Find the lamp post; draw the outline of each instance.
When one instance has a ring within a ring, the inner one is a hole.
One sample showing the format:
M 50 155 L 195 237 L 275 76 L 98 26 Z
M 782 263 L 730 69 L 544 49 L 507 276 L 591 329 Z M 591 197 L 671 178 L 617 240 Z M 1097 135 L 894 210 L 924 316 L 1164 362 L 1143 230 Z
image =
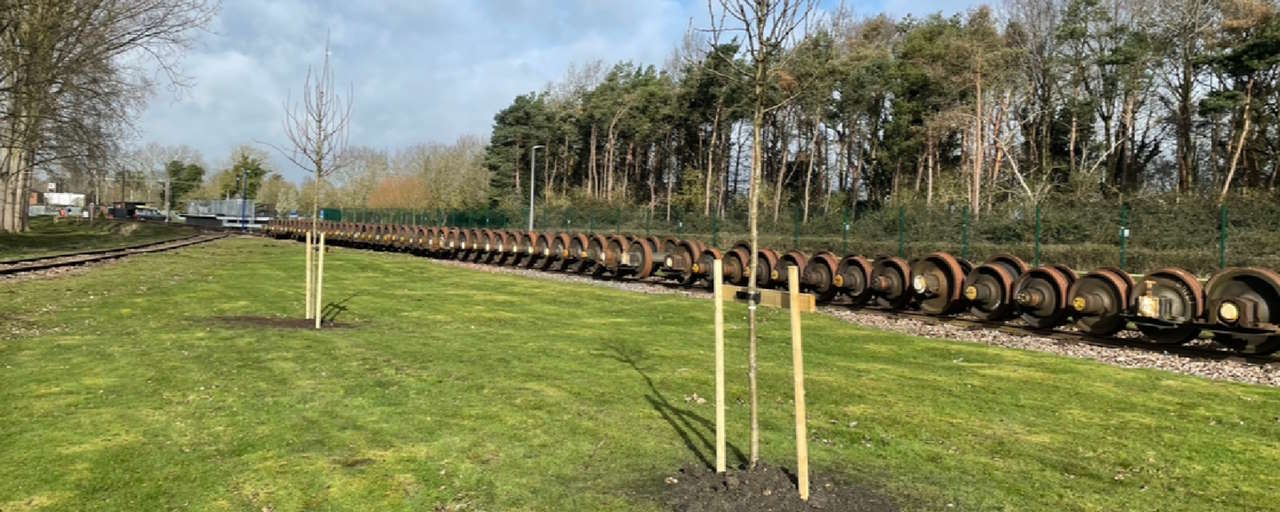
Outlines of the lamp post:
M 545 149 L 545 145 L 536 145 L 530 148 L 530 175 L 529 186 L 530 190 L 529 211 L 529 220 L 528 229 L 531 233 L 534 229 L 534 210 L 535 178 L 534 174 L 536 166 L 536 150 L 541 149 Z

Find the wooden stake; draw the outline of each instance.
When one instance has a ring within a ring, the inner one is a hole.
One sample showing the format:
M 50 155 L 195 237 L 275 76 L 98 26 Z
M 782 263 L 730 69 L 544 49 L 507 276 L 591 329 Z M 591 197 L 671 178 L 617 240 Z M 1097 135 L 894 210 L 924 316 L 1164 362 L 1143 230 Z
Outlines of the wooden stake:
M 312 257 L 313 252 L 312 241 L 312 232 L 308 231 L 305 236 L 306 240 L 306 304 L 305 319 L 311 319 L 313 314 L 313 277 L 312 272 L 313 268 Z
M 713 265 L 713 282 L 715 309 L 714 327 L 715 341 L 715 388 L 716 426 L 715 434 L 716 466 L 716 471 L 723 474 L 726 470 L 726 442 L 725 419 L 725 365 L 723 276 L 723 263 L 721 259 L 715 259 Z
M 315 298 L 314 304 L 315 310 L 314 316 L 315 320 L 315 328 L 320 330 L 322 317 L 322 289 L 324 265 L 324 255 L 325 235 L 322 231 L 319 236 L 319 246 L 317 273 L 316 277 Z
M 789 289 L 792 344 L 796 435 L 797 461 L 797 476 L 800 498 L 806 502 L 809 497 L 809 482 L 806 413 L 804 383 L 804 375 L 800 312 L 799 273 L 797 266 L 791 264 L 788 268 L 788 277 Z

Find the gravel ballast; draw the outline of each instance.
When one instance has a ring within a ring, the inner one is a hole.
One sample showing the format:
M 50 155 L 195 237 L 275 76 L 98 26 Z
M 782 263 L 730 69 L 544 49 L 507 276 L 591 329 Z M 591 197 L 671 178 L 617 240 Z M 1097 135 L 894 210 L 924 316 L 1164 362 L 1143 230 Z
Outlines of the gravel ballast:
M 1102 346 L 1083 343 L 1072 343 L 1032 334 L 1020 334 L 991 329 L 974 329 L 959 325 L 887 315 L 872 311 L 852 309 L 846 306 L 827 305 L 819 307 L 819 313 L 856 325 L 931 338 L 974 343 L 1041 352 L 1076 358 L 1089 359 L 1118 367 L 1156 369 L 1216 380 L 1280 387 L 1280 362 L 1263 365 L 1234 360 L 1216 360 L 1192 357 L 1150 349 L 1120 346 Z M 454 260 L 431 260 L 446 265 L 494 273 L 511 274 L 540 279 L 588 284 L 628 291 L 653 294 L 671 294 L 710 300 L 711 294 L 705 290 L 648 282 L 594 279 L 586 275 L 466 262 Z

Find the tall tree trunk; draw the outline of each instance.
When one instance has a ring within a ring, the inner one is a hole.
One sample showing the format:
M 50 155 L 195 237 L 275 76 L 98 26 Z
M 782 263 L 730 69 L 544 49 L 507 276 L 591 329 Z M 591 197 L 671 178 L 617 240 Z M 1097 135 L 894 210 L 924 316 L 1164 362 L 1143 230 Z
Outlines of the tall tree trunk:
M 1243 123 L 1238 143 L 1234 150 L 1228 172 L 1224 180 L 1222 190 L 1218 199 L 1219 204 L 1224 203 L 1228 195 L 1231 183 L 1233 179 L 1250 127 L 1250 111 L 1254 79 L 1251 78 L 1247 84 L 1246 91 L 1245 102 L 1242 116 Z
M 591 126 L 590 134 L 588 170 L 587 185 L 589 197 L 596 197 L 597 181 L 596 177 L 597 173 L 597 158 L 598 130 L 597 126 L 594 122 Z
M 720 118 L 723 106 L 723 98 L 717 100 L 716 109 L 713 118 L 712 129 L 710 138 L 710 142 L 707 149 L 707 159 L 704 196 L 704 217 L 709 216 L 710 214 L 712 183 L 715 178 L 716 161 L 715 158 L 717 143 L 719 139 L 718 135 Z
M 766 82 L 766 63 L 759 59 L 755 65 L 754 87 L 753 138 L 752 165 L 749 171 L 748 210 L 751 253 L 748 274 L 748 295 L 754 297 L 758 294 L 757 272 L 759 265 L 758 197 L 761 183 L 764 115 L 764 86 Z M 756 321 L 757 307 L 756 300 L 750 300 L 748 308 L 749 334 L 749 358 L 748 371 L 750 403 L 750 446 L 749 467 L 754 470 L 759 460 L 759 429 L 757 367 L 758 337 Z M 765 17 L 759 17 L 757 23 L 758 33 L 765 34 Z
M 975 102 L 976 106 L 976 115 L 974 125 L 973 150 L 972 156 L 973 160 L 972 181 L 970 203 L 970 214 L 975 222 L 979 220 L 981 208 L 981 187 L 982 183 L 985 145 L 985 139 L 983 97 L 982 54 L 979 54 L 977 63 L 978 67 L 977 73 Z
M 927 176 L 926 195 L 926 206 L 931 208 L 933 196 L 934 179 L 936 160 L 935 156 L 936 152 L 935 147 L 936 145 L 931 136 L 926 145 L 927 161 L 925 168 L 925 172 Z
M 803 204 L 803 211 L 802 222 L 807 224 L 809 214 L 811 186 L 817 151 L 818 141 L 818 134 L 817 123 L 814 123 L 811 143 L 809 152 L 808 165 L 806 170 L 804 191 Z

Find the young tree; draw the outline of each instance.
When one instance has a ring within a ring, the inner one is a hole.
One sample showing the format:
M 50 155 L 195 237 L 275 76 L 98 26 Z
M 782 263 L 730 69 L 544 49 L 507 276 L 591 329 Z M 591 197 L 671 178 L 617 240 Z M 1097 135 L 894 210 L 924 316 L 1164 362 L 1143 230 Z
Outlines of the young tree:
M 795 96 L 787 96 L 776 102 L 771 100 L 772 91 L 783 78 L 779 72 L 786 68 L 783 59 L 787 47 L 797 33 L 808 20 L 816 5 L 816 0 L 719 0 L 720 10 L 738 26 L 728 29 L 741 34 L 745 40 L 742 46 L 749 60 L 744 79 L 751 89 L 753 144 L 748 180 L 748 215 L 751 251 L 748 293 L 751 297 L 748 307 L 749 336 L 748 375 L 751 406 L 750 417 L 750 467 L 754 468 L 759 460 L 759 424 L 758 415 L 756 298 L 758 294 L 759 244 L 758 216 L 762 169 L 762 152 L 766 144 L 764 133 L 766 115 L 790 102 Z M 712 30 L 716 32 L 727 29 L 724 25 L 713 25 Z M 712 20 L 718 19 L 709 1 L 708 5 Z
M 299 103 L 287 98 L 284 107 L 285 117 L 283 127 L 290 146 L 286 149 L 272 145 L 280 154 L 297 166 L 312 173 L 313 179 L 311 205 L 311 230 L 314 234 L 318 225 L 319 211 L 325 178 L 345 167 L 349 163 L 348 133 L 353 97 L 352 87 L 348 87 L 346 97 L 340 95 L 335 85 L 330 60 L 330 47 L 326 39 L 323 62 L 318 73 L 309 67 Z

